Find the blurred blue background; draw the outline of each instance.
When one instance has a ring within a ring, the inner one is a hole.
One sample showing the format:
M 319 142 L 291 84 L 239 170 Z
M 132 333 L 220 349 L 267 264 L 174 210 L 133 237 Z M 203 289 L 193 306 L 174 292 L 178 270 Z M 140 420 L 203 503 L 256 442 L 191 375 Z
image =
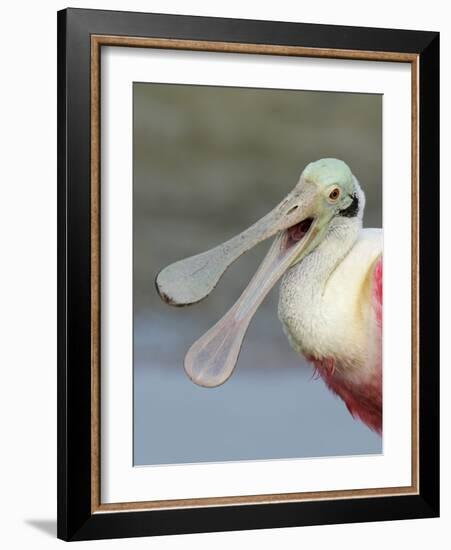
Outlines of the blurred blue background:
M 183 372 L 183 357 L 190 345 L 225 313 L 242 291 L 260 263 L 270 243 L 263 243 L 237 261 L 226 273 L 213 293 L 202 303 L 185 308 L 172 308 L 160 301 L 153 283 L 158 271 L 175 260 L 206 250 L 244 229 L 275 206 L 293 188 L 305 164 L 323 157 L 337 157 L 348 163 L 368 196 L 364 226 L 382 227 L 382 96 L 376 95 L 134 83 L 134 464 L 138 465 L 348 455 L 381 453 L 382 439 L 351 417 L 343 403 L 326 389 L 321 380 L 312 380 L 313 369 L 290 348 L 277 317 L 278 285 L 271 292 L 250 324 L 236 370 L 230 380 L 218 389 L 197 388 Z

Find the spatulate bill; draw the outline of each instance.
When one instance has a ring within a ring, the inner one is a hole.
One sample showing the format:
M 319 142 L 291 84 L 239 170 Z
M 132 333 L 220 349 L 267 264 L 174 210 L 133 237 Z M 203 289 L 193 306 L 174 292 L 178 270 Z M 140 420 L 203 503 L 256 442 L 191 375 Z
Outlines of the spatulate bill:
M 237 258 L 260 242 L 291 226 L 296 224 L 309 215 L 312 208 L 315 196 L 313 187 L 306 184 L 298 184 L 286 197 L 282 202 L 266 215 L 246 230 L 227 241 L 207 251 L 171 264 L 158 273 L 155 282 L 157 290 L 161 298 L 170 305 L 181 306 L 192 304 L 201 301 L 213 290 L 223 273 Z
M 271 289 L 295 260 L 308 246 L 316 234 L 313 221 L 302 240 L 294 241 L 290 232 L 286 231 L 279 233 L 259 268 L 242 294 L 232 307 L 220 320 L 192 345 L 185 356 L 184 367 L 191 380 L 200 386 L 213 387 L 223 384 L 231 375 L 235 367 L 246 331 L 253 316 L 264 299 Z

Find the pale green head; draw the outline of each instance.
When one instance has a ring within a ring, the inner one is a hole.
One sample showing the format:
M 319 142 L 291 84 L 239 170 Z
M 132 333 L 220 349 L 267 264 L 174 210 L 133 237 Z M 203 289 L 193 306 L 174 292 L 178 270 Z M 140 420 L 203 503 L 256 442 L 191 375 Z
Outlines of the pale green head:
M 302 175 L 304 179 L 324 186 L 329 186 L 335 184 L 339 184 L 346 192 L 352 192 L 353 188 L 353 176 L 351 171 L 346 163 L 340 160 L 332 158 L 326 158 L 308 164 L 303 171 Z
M 326 158 L 308 164 L 302 172 L 298 183 L 292 193 L 298 194 L 295 210 L 303 219 L 311 219 L 308 234 L 299 239 L 294 228 L 299 227 L 299 223 L 291 226 L 287 229 L 287 233 L 295 236 L 297 240 L 303 240 L 303 246 L 296 247 L 296 251 L 293 255 L 292 266 L 299 262 L 314 249 L 325 237 L 328 230 L 339 224 L 357 225 L 361 223 L 365 200 L 364 195 L 356 179 L 345 162 L 332 158 Z
M 308 164 L 302 173 L 298 185 L 305 186 L 314 185 L 319 199 L 317 206 L 317 216 L 321 217 L 321 209 L 324 209 L 325 219 L 329 218 L 328 210 L 332 216 L 343 215 L 346 217 L 361 216 L 363 212 L 364 202 L 364 196 L 356 180 L 347 164 L 340 160 L 332 158 L 326 158 Z M 349 208 L 352 204 L 354 208 Z

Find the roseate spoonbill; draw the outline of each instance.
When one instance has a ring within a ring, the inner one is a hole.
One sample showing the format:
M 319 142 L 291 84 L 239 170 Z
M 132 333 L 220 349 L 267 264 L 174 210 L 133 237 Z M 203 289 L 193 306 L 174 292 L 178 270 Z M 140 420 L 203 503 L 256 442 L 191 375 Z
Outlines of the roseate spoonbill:
M 245 333 L 252 317 L 269 291 L 282 276 L 278 313 L 291 346 L 313 364 L 317 374 L 322 377 L 328 387 L 343 400 L 352 415 L 359 418 L 372 429 L 380 433 L 382 426 L 382 229 L 362 229 L 365 196 L 357 180 L 344 162 L 336 159 L 321 159 L 306 166 L 297 184 L 275 209 L 237 236 L 210 250 L 170 265 L 161 271 L 156 278 L 156 286 L 161 298 L 169 304 L 178 306 L 192 304 L 205 298 L 213 289 L 226 268 L 242 254 L 261 241 L 275 235 L 275 240 L 253 278 L 232 308 L 210 329 L 192 345 L 185 357 L 185 370 L 193 382 L 202 386 L 213 387 L 224 383 L 231 375 L 236 364 Z

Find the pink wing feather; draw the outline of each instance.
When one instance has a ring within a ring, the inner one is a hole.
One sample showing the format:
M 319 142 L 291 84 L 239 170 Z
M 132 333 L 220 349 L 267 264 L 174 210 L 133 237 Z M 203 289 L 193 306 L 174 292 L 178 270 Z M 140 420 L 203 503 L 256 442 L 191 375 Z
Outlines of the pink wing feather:
M 322 377 L 328 387 L 343 400 L 352 416 L 357 417 L 371 429 L 382 434 L 382 355 L 381 350 L 382 328 L 383 280 L 383 260 L 381 255 L 377 260 L 372 272 L 372 288 L 370 297 L 375 314 L 374 330 L 371 336 L 372 340 L 369 344 L 372 350 L 369 360 L 372 366 L 373 375 L 364 384 L 357 384 L 337 375 L 335 367 L 335 359 L 331 357 L 317 358 L 310 356 L 305 357 L 315 365 L 315 373 Z
M 382 315 L 383 293 L 383 260 L 381 255 L 378 260 L 374 269 L 373 274 L 373 302 L 375 309 L 377 320 L 380 327 L 382 327 Z

